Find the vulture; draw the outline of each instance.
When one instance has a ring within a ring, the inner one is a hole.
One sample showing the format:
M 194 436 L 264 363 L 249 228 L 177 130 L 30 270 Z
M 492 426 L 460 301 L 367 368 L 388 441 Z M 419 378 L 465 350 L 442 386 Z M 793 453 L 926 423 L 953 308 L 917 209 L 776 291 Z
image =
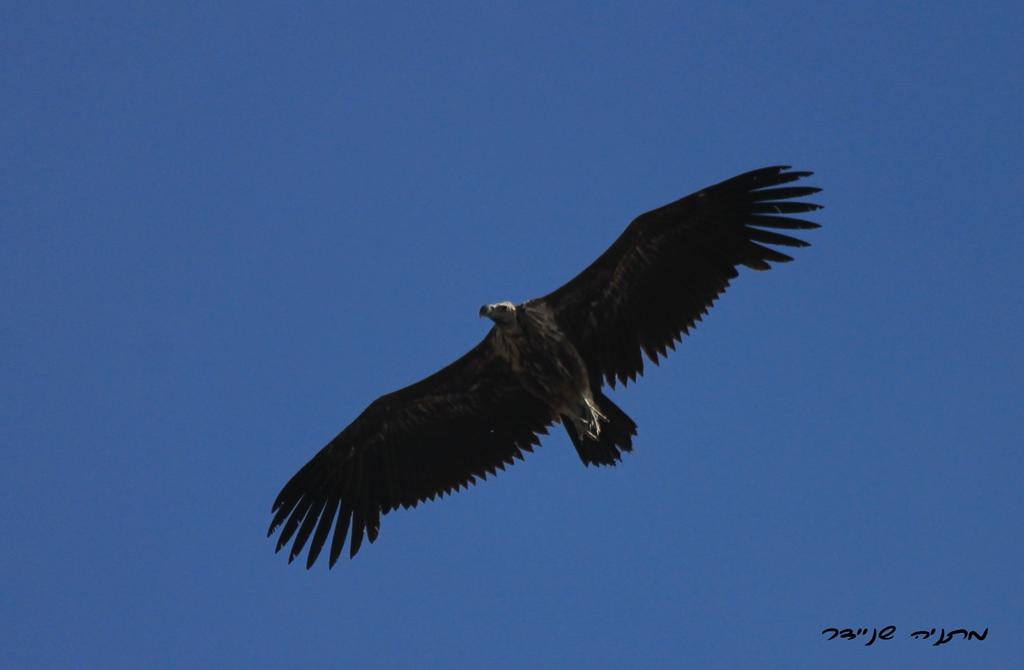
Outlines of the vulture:
M 273 504 L 268 536 L 280 529 L 275 550 L 289 546 L 289 564 L 308 546 L 306 566 L 311 567 L 329 541 L 329 567 L 335 566 L 347 539 L 351 558 L 355 556 L 365 539 L 376 541 L 381 515 L 460 490 L 524 458 L 553 424 L 561 422 L 583 465 L 615 465 L 632 447 L 638 426 L 602 390 L 635 380 L 644 370 L 644 355 L 655 364 L 697 323 L 737 275 L 738 265 L 760 271 L 793 258 L 769 246 L 804 247 L 808 243 L 782 232 L 818 228 L 818 224 L 793 216 L 818 210 L 821 206 L 802 200 L 821 189 L 792 183 L 813 174 L 778 165 L 747 172 L 638 216 L 600 257 L 567 283 L 548 295 L 516 304 L 506 301 L 482 306 L 479 313 L 494 324 L 482 341 L 459 359 L 421 381 L 378 398 L 286 482 Z

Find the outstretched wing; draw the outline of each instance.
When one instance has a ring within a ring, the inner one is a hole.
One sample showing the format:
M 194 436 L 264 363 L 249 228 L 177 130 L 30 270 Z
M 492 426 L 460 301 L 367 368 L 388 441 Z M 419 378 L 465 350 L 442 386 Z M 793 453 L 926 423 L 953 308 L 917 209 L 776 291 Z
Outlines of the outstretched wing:
M 503 360 L 493 355 L 491 334 L 471 351 L 434 375 L 401 390 L 380 397 L 292 477 L 274 501 L 268 537 L 283 523 L 277 543 L 278 552 L 293 538 L 288 562 L 300 554 L 311 536 L 306 568 L 316 561 L 333 526 L 329 563 L 335 565 L 351 528 L 350 556 L 357 554 L 365 534 L 372 543 L 377 537 L 381 515 L 400 506 L 406 508 L 474 483 L 521 458 L 535 446 L 552 421 L 550 409 L 527 392 L 509 373 Z
M 806 242 L 768 229 L 792 230 L 818 228 L 818 224 L 789 216 L 821 209 L 819 205 L 792 200 L 820 192 L 820 188 L 783 185 L 813 174 L 809 172 L 789 171 L 789 166 L 774 166 L 745 173 L 637 217 L 610 248 L 580 274 L 542 300 L 552 308 L 561 327 L 578 349 L 594 376 L 605 378 L 610 385 L 634 379 L 643 372 L 642 350 L 655 364 L 702 316 L 736 276 L 739 264 L 758 270 L 770 270 L 769 262 L 788 262 L 793 258 L 762 244 L 796 247 L 808 246 Z

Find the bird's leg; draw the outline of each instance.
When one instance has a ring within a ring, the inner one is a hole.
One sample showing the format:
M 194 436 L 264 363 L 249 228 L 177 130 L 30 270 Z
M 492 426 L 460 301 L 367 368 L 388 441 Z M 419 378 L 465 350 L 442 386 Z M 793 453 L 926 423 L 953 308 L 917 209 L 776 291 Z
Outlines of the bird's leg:
M 598 440 L 601 430 L 600 420 L 607 420 L 607 418 L 600 410 L 589 393 L 583 397 L 585 413 L 590 417 L 583 420 L 586 427 L 586 433 L 591 439 Z

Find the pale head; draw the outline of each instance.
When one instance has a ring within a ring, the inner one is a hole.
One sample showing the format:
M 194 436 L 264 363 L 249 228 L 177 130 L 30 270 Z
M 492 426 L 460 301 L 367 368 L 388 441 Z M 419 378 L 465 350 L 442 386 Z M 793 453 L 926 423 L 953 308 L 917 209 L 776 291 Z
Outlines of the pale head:
M 514 323 L 516 319 L 516 307 L 512 302 L 507 301 L 482 306 L 479 312 L 480 316 L 489 318 L 499 325 L 508 325 Z

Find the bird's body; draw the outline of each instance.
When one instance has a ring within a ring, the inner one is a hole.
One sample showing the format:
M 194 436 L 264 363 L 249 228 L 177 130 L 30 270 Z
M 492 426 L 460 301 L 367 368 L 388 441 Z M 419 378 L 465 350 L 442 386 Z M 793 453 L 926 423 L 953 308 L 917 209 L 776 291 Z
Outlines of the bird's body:
M 543 302 L 530 301 L 516 306 L 506 303 L 499 304 L 513 314 L 510 320 L 496 320 L 494 328 L 494 350 L 497 357 L 507 362 L 510 374 L 529 392 L 552 410 L 552 422 L 563 417 L 573 422 L 575 429 L 596 439 L 600 433 L 600 419 L 605 418 L 595 404 L 589 376 L 585 363 L 570 340 L 561 330 L 550 307 Z M 485 306 L 482 311 L 488 308 L 498 309 L 498 306 Z
M 637 425 L 603 393 L 603 385 L 629 382 L 643 372 L 643 353 L 656 364 L 704 314 L 737 274 L 739 264 L 761 271 L 792 258 L 762 244 L 801 247 L 806 242 L 772 231 L 817 228 L 817 224 L 788 215 L 816 210 L 820 206 L 794 200 L 819 191 L 812 187 L 781 186 L 811 174 L 773 167 L 748 172 L 637 217 L 607 251 L 573 279 L 549 295 L 515 305 L 511 301 L 486 305 L 479 310 L 496 324 L 477 346 L 444 369 L 410 386 L 378 398 L 289 480 L 275 500 L 269 534 L 281 527 L 277 550 L 292 541 L 289 560 L 295 558 L 311 538 L 307 567 L 314 563 L 333 529 L 329 564 L 334 565 L 351 530 L 350 554 L 354 556 L 365 537 L 376 540 L 381 514 L 457 490 L 502 469 L 533 449 L 549 426 L 561 420 L 584 465 L 613 465 L 631 448 Z

